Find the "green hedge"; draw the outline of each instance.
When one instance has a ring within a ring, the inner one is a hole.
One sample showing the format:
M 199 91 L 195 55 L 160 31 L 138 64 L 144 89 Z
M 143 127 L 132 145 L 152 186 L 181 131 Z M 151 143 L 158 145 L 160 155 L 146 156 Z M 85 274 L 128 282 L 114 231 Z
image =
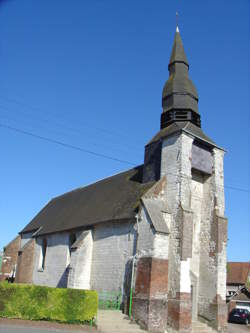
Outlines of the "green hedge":
M 92 322 L 93 318 L 96 317 L 98 305 L 98 296 L 95 291 L 46 287 L 31 285 L 14 284 L 0 283 L 0 317 L 16 318 L 34 320 L 46 320 L 73 323 L 79 323 Z

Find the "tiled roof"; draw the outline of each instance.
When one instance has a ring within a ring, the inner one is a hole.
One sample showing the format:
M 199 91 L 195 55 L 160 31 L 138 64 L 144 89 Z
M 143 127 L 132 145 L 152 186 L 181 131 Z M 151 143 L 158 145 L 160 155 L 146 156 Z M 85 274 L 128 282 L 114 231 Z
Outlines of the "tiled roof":
M 250 262 L 228 262 L 227 267 L 227 284 L 244 284 L 247 282 L 248 276 L 250 273 Z
M 92 225 L 108 221 L 125 220 L 131 219 L 135 217 L 135 211 L 143 194 L 153 185 L 153 182 L 143 184 L 141 181 L 142 177 L 143 165 L 135 168 L 107 178 L 92 184 L 64 194 L 51 200 L 33 219 L 20 233 L 32 232 L 38 230 L 36 235 L 46 234 L 84 227 L 88 227 Z

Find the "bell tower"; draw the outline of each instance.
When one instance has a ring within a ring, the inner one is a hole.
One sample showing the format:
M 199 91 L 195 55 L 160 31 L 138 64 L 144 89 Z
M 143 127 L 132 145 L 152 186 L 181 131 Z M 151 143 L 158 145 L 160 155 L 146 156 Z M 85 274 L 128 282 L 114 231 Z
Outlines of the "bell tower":
M 191 332 L 193 324 L 198 322 L 201 317 L 204 321 L 218 332 L 226 332 L 227 326 L 226 289 L 226 264 L 227 220 L 224 215 L 225 206 L 224 199 L 224 169 L 223 164 L 224 150 L 220 147 L 204 133 L 201 127 L 201 118 L 198 108 L 198 93 L 193 83 L 189 77 L 189 65 L 178 27 L 177 27 L 168 67 L 169 76 L 164 86 L 162 96 L 162 111 L 160 125 L 160 130 L 145 147 L 144 169 L 143 178 L 144 182 L 152 181 L 156 182 L 154 194 L 149 193 L 142 200 L 142 226 L 150 222 L 154 227 L 155 233 L 152 237 L 153 249 L 150 253 L 147 248 L 141 251 L 141 256 L 138 261 L 137 282 L 145 280 L 145 274 L 149 274 L 151 283 L 154 287 L 154 294 L 147 294 L 149 304 L 148 321 L 146 325 L 151 331 L 161 332 L 165 329 L 169 332 Z M 161 216 L 165 219 L 167 226 L 164 237 L 157 233 Z M 142 273 L 141 267 L 145 267 L 145 253 L 147 253 L 147 262 L 157 262 L 158 268 L 152 263 L 147 273 Z M 161 248 L 165 248 L 164 254 L 157 247 L 157 241 L 162 237 Z M 163 207 L 156 218 L 150 211 L 157 211 L 158 207 Z M 166 275 L 167 279 L 159 280 L 160 265 L 162 265 L 161 276 Z M 137 304 L 144 304 L 138 291 L 137 296 Z M 158 310 L 153 307 L 161 298 L 161 306 L 158 305 Z M 139 236 L 139 242 L 143 248 L 143 241 Z M 167 305 L 164 311 L 164 296 Z M 156 322 L 160 323 L 158 327 L 153 327 Z M 139 230 L 142 234 L 143 227 Z M 137 291 L 140 285 L 136 285 Z

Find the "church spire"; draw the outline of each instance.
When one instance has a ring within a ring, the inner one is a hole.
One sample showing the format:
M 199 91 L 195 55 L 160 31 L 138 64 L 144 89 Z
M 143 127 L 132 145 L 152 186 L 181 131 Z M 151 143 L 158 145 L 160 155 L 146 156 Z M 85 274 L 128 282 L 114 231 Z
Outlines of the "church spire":
M 184 49 L 183 44 L 181 39 L 179 29 L 177 24 L 176 29 L 176 30 L 174 42 L 172 49 L 171 55 L 169 63 L 169 65 L 170 67 L 172 63 L 173 64 L 177 62 L 186 64 L 189 67 L 188 62 Z
M 198 95 L 195 86 L 189 78 L 189 64 L 184 49 L 178 26 L 177 24 L 174 41 L 168 67 L 169 73 L 169 77 L 163 88 L 162 101 L 163 112 L 161 116 L 161 129 L 166 127 L 172 123 L 178 121 L 189 121 L 200 127 L 200 116 L 198 110 Z

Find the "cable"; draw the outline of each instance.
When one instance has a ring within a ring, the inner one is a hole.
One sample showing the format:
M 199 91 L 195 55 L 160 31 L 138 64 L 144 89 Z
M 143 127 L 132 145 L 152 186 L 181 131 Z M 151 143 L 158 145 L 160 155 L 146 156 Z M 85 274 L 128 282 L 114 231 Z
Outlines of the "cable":
M 49 142 L 60 145 L 61 146 L 79 151 L 90 154 L 96 156 L 108 159 L 133 166 L 137 166 L 138 165 L 134 163 L 126 160 L 119 159 L 114 157 L 99 153 L 77 146 L 73 145 L 57 140 L 53 139 L 33 133 L 14 127 L 10 126 L 0 123 L 0 127 L 19 133 Z M 215 185 L 218 187 L 227 188 L 232 190 L 250 193 L 250 190 L 238 187 L 234 187 L 229 185 L 220 186 L 222 185 Z M 167 172 L 167 174 L 183 178 L 185 178 L 190 179 L 186 175 Z M 207 183 L 212 184 L 212 181 Z
M 86 124 L 83 125 L 82 122 L 80 122 L 82 126 L 89 129 L 91 127 L 96 130 L 112 136 L 117 136 L 121 138 L 128 139 L 128 136 L 124 133 L 119 132 L 119 133 L 105 129 L 105 128 L 98 127 L 94 127 L 92 124 L 85 122 Z M 25 109 L 30 109 L 34 111 L 39 111 L 40 114 L 44 114 L 41 109 L 38 108 L 27 104 L 23 102 L 16 99 L 11 98 L 0 95 L 0 99 L 7 101 L 7 103 L 14 103 L 21 106 L 27 108 Z M 80 121 L 71 117 L 67 117 L 69 118 L 67 119 L 76 120 L 78 124 L 79 122 Z M 55 115 L 57 118 L 58 120 L 58 115 L 61 119 L 61 113 L 60 115 L 54 113 L 54 117 Z M 142 142 L 142 140 L 140 140 L 136 139 L 137 142 L 141 144 Z
M 113 150 L 119 151 L 126 154 L 132 150 L 137 153 L 138 153 L 138 150 L 134 149 L 129 149 L 129 147 L 126 151 L 126 147 L 125 145 L 125 149 L 118 148 L 119 146 L 120 145 L 112 146 L 114 145 L 109 145 L 109 143 L 105 144 L 97 142 L 89 141 L 88 139 L 88 143 L 95 146 Z M 60 126 L 58 129 L 56 126 L 56 129 L 50 126 L 50 129 L 47 125 L 46 128 L 46 130 L 52 130 L 53 132 L 57 132 L 61 135 L 68 136 L 69 133 L 63 130 L 64 129 Z M 2 120 L 3 118 L 9 121 L 20 122 L 16 117 L 12 117 L 4 115 L 1 115 Z M 79 130 L 75 130 L 70 128 L 68 128 L 69 131 L 75 135 L 76 135 L 82 138 L 82 134 Z M 43 122 L 46 124 L 52 125 L 46 120 L 42 119 L 42 123 Z M 8 109 L 0 105 L 0 109 L 7 110 L 8 112 Z M 30 119 L 24 119 L 29 122 L 33 120 Z M 41 123 L 39 121 L 38 123 L 39 127 L 41 127 Z M 44 128 L 43 123 L 42 126 Z
M 49 142 L 68 148 L 80 151 L 86 153 L 96 156 L 108 159 L 122 163 L 128 164 L 134 166 L 136 166 L 136 164 L 125 160 L 123 160 L 116 158 L 103 154 L 99 153 L 89 150 L 73 145 L 57 140 L 52 139 L 47 137 L 38 135 L 21 129 L 14 127 L 6 125 L 0 123 L 0 127 L 6 128 L 7 129 L 13 131 L 29 136 L 39 139 Z

